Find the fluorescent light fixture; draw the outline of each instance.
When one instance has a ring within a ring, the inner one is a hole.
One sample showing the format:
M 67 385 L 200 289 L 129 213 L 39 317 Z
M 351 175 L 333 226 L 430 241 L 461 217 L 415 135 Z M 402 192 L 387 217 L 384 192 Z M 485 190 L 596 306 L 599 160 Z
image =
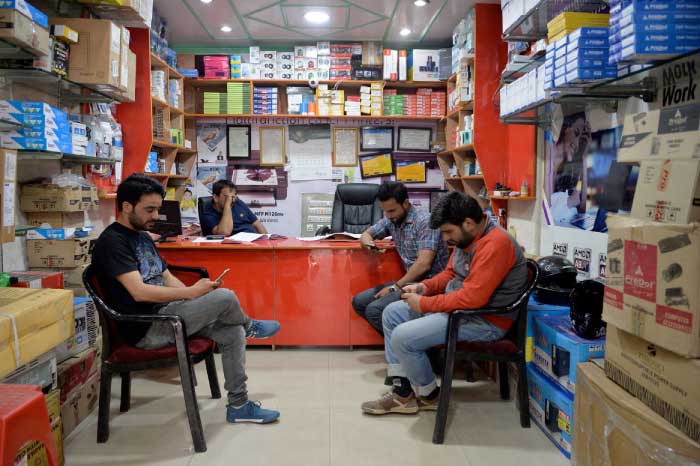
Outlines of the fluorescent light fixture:
M 420 7 L 422 7 L 430 3 L 430 0 L 414 0 L 414 5 Z
M 311 23 L 318 24 L 326 23 L 330 19 L 329 15 L 325 12 L 321 11 L 308 11 L 304 16 L 305 20 Z
M 409 36 L 407 35 L 411 34 L 411 30 L 407 28 L 404 28 L 400 30 L 400 35 L 403 36 Z
M 201 2 L 205 4 L 209 4 L 212 3 L 213 0 L 200 0 Z
M 232 29 L 231 27 L 227 25 L 224 25 L 219 29 L 223 32 L 228 33 L 232 31 Z

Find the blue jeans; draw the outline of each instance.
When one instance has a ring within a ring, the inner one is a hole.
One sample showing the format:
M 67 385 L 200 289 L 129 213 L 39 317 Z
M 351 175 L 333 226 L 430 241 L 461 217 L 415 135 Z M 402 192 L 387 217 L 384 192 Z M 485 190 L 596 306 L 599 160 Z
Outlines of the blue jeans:
M 396 282 L 388 282 L 361 292 L 354 296 L 352 300 L 352 305 L 356 313 L 366 320 L 382 337 L 383 334 L 382 314 L 387 305 L 393 302 L 400 300 L 400 293 L 396 292 L 388 293 L 385 297 L 377 299 L 373 296 L 384 288 L 393 284 Z
M 440 312 L 423 314 L 411 310 L 405 301 L 398 301 L 388 305 L 383 311 L 383 324 L 385 339 L 385 355 L 388 365 L 388 377 L 407 377 L 418 396 L 428 396 L 438 385 L 426 352 L 431 347 L 446 344 L 446 336 L 449 314 Z M 492 341 L 501 339 L 506 332 L 477 315 L 462 322 L 458 334 L 458 341 Z

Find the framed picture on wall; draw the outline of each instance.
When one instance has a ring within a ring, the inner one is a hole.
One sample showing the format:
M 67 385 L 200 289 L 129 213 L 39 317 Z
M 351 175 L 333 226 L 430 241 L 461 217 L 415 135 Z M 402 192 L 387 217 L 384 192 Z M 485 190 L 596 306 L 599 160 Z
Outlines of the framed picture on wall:
M 423 152 L 431 152 L 432 128 L 416 128 L 400 127 L 398 130 L 398 144 L 397 151 Z
M 359 156 L 360 161 L 361 179 L 393 175 L 394 170 L 392 154 L 390 152 L 386 153 L 378 153 Z
M 260 143 L 260 166 L 282 166 L 286 163 L 285 132 L 285 128 L 281 126 L 277 127 L 260 127 L 259 131 Z
M 227 125 L 227 155 L 229 159 L 243 159 L 250 158 L 251 140 L 251 125 Z
M 404 183 L 427 183 L 427 169 L 426 162 L 422 160 L 418 160 L 416 161 L 397 161 L 395 168 L 396 181 Z
M 394 143 L 394 127 L 386 127 L 370 126 L 370 127 L 361 127 L 361 151 L 393 151 Z
M 336 167 L 353 167 L 357 166 L 358 160 L 358 147 L 359 133 L 358 128 L 333 128 L 333 140 L 332 165 Z

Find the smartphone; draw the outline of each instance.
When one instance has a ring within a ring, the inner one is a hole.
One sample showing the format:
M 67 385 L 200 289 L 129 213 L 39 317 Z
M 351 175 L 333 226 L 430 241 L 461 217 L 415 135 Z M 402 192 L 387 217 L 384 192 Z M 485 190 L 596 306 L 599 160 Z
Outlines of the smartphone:
M 225 236 L 225 235 L 207 235 L 206 238 L 208 240 L 218 240 L 227 238 Z
M 379 251 L 379 249 L 375 244 L 371 244 L 367 246 L 370 247 L 368 248 L 375 251 Z
M 222 278 L 231 270 L 228 268 L 226 269 L 213 281 L 221 283 Z

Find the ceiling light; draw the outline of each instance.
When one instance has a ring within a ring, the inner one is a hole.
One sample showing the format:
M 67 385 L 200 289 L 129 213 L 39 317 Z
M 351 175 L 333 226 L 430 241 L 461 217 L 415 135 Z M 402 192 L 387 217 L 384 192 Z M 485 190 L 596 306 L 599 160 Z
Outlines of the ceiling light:
M 304 14 L 305 20 L 311 23 L 318 24 L 324 23 L 328 21 L 330 17 L 326 12 L 320 11 L 310 11 Z
M 209 4 L 212 3 L 213 0 L 200 0 L 201 2 L 205 4 Z
M 232 31 L 232 28 L 229 26 L 225 25 L 220 28 L 220 30 L 223 32 L 228 33 Z
M 414 0 L 414 5 L 421 7 L 422 7 L 430 3 L 430 0 Z
M 400 35 L 403 36 L 408 36 L 411 32 L 411 30 L 407 28 L 404 28 L 400 30 Z

